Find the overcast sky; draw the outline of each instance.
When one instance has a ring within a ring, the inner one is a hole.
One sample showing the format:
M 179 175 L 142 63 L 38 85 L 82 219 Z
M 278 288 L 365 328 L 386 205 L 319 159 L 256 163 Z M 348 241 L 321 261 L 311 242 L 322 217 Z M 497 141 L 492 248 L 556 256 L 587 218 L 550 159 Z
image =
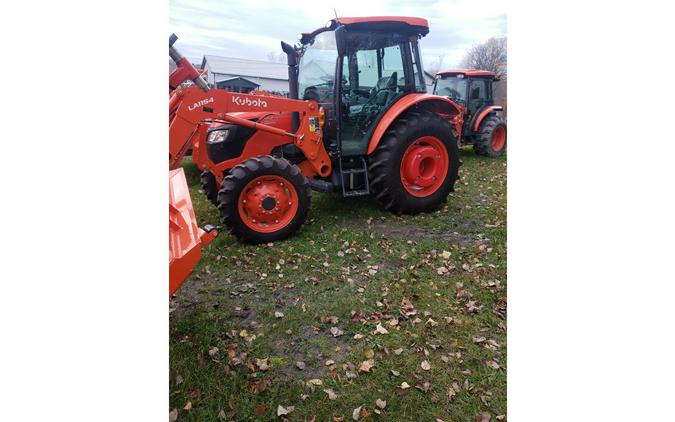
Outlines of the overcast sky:
M 428 68 L 443 55 L 443 67 L 458 66 L 465 52 L 474 44 L 481 43 L 492 37 L 506 36 L 506 1 L 494 0 L 391 1 L 369 0 L 316 1 L 312 2 L 293 0 L 170 0 L 170 31 L 176 33 L 179 39 L 176 45 L 191 60 L 200 63 L 204 54 L 260 60 L 266 60 L 269 52 L 281 53 L 280 40 L 294 44 L 300 32 L 309 32 L 322 26 L 333 17 L 336 8 L 338 16 L 366 16 L 389 15 L 415 16 L 429 19 L 430 33 L 421 40 L 424 66 Z

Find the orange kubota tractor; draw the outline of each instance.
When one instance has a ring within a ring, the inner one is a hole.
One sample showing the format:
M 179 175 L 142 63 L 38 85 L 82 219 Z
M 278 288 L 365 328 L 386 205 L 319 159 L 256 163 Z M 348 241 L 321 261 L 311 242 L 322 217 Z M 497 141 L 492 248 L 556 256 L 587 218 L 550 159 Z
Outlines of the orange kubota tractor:
M 439 72 L 435 75 L 434 94 L 446 96 L 459 105 L 462 111 L 463 120 L 462 129 L 458 131 L 458 142 L 462 145 L 472 145 L 476 154 L 483 156 L 496 157 L 502 154 L 506 149 L 506 121 L 498 114 L 503 110 L 502 106 L 495 105 L 493 95 L 493 83 L 500 80 L 494 72 L 482 70 L 460 69 L 452 69 Z
M 436 209 L 453 189 L 460 165 L 456 133 L 460 132 L 462 123 L 461 108 L 447 97 L 427 94 L 418 41 L 430 31 L 426 19 L 408 17 L 333 18 L 323 27 L 300 36 L 300 42 L 295 46 L 282 42 L 282 49 L 287 54 L 290 98 L 266 95 L 233 93 L 201 86 L 177 88 L 180 78 L 172 78 L 170 105 L 170 166 L 175 169 L 190 147 L 194 161 L 202 172 L 202 184 L 207 197 L 218 207 L 225 226 L 241 240 L 253 243 L 275 241 L 294 233 L 306 219 L 310 205 L 311 191 L 340 192 L 346 197 L 372 194 L 386 209 L 396 213 L 419 213 Z M 187 61 L 179 57 L 177 72 L 194 76 L 199 72 Z

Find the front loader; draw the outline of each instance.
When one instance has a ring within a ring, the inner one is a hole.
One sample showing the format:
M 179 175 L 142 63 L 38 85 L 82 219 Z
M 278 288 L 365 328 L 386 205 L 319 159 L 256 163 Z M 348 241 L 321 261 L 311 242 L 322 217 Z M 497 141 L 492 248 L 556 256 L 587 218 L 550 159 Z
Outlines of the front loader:
M 282 49 L 288 56 L 290 98 L 255 94 L 240 94 L 195 86 L 173 89 L 170 101 L 170 165 L 175 168 L 190 147 L 193 160 L 202 172 L 202 182 L 206 195 L 219 209 L 224 225 L 239 239 L 254 244 L 286 238 L 301 226 L 309 211 L 312 190 L 323 192 L 339 192 L 345 197 L 371 195 L 387 209 L 397 214 L 426 212 L 436 209 L 453 189 L 460 165 L 457 138 L 462 123 L 460 106 L 446 97 L 427 94 L 418 41 L 429 32 L 427 20 L 419 18 L 382 16 L 332 19 L 326 26 L 300 36 L 300 43 L 294 46 L 282 42 Z M 187 61 L 182 61 L 188 75 L 197 72 Z

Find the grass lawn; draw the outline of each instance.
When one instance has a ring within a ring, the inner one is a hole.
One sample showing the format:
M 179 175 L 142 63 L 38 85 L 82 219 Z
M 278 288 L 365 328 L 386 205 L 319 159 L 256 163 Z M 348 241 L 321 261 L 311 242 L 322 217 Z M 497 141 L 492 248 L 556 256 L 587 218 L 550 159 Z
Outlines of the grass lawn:
M 276 412 L 293 409 L 284 417 L 292 421 L 352 421 L 355 413 L 362 420 L 413 421 L 475 421 L 482 411 L 481 420 L 506 420 L 506 158 L 492 159 L 476 157 L 471 149 L 463 150 L 459 181 L 445 206 L 437 212 L 415 216 L 396 216 L 383 211 L 372 198 L 343 199 L 339 194 L 314 194 L 308 220 L 296 237 L 270 245 L 252 246 L 239 244 L 229 233 L 222 233 L 205 251 L 201 262 L 172 301 L 170 319 L 170 406 L 180 421 L 255 420 L 282 420 Z M 218 213 L 200 191 L 198 170 L 190 160 L 184 164 L 199 222 L 221 225 Z

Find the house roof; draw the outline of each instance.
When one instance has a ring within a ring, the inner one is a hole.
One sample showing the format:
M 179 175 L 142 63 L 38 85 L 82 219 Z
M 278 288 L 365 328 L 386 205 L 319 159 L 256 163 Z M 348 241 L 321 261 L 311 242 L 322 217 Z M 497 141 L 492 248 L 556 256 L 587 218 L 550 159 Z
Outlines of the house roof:
M 236 58 L 216 56 L 212 55 L 204 55 L 201 68 L 205 68 L 207 62 L 211 73 L 234 75 L 253 77 L 258 77 L 271 79 L 288 80 L 288 68 L 286 64 Z
M 467 69 L 449 69 L 437 72 L 436 75 L 440 75 L 463 74 L 467 76 L 489 76 L 494 77 L 496 76 L 495 72 L 483 70 Z
M 234 86 L 241 86 L 245 87 L 256 88 L 261 85 L 242 77 L 233 77 L 228 79 L 217 80 L 216 83 L 217 86 L 227 85 Z

